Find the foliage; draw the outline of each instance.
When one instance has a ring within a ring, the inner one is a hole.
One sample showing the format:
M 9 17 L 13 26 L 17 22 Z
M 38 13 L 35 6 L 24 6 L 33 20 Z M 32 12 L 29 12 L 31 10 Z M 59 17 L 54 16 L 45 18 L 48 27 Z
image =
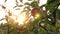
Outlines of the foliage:
M 39 8 L 40 9 L 39 11 L 42 12 L 38 14 L 40 15 L 39 18 L 36 19 L 34 19 L 34 21 L 30 21 L 28 23 L 21 26 L 21 25 L 15 24 L 13 25 L 13 23 L 11 24 L 6 23 L 6 24 L 2 24 L 0 25 L 1 30 L 4 30 L 5 29 L 5 30 L 8 30 L 6 32 L 8 32 L 8 34 L 58 34 L 59 32 L 58 32 L 59 30 L 58 29 L 60 28 L 60 22 L 58 23 L 58 19 L 60 21 L 60 9 L 58 9 L 58 6 L 60 5 L 59 3 L 60 3 L 60 0 L 48 0 L 47 3 L 45 4 L 45 6 L 42 7 L 42 8 Z M 37 1 L 33 1 L 30 5 L 29 3 L 25 3 L 29 5 L 32 6 L 33 10 L 35 7 L 41 7 L 39 6 Z M 45 11 L 48 12 L 48 9 L 51 14 L 47 15 L 48 17 L 45 17 L 45 14 L 43 13 L 43 10 L 42 10 L 43 7 L 46 7 L 46 10 Z M 54 18 L 53 14 L 54 15 L 53 12 L 56 12 L 56 14 L 55 14 L 58 17 Z M 48 19 L 51 19 L 51 20 L 48 20 Z M 53 22 L 56 24 L 53 24 Z M 56 20 L 56 22 L 54 22 Z M 32 13 L 33 14 L 34 12 Z M 40 16 L 42 16 L 40 17 Z M 54 20 L 54 19 L 56 19 Z M 38 11 L 37 11 L 38 12 Z M 35 17 L 35 16 L 34 16 Z M 43 23 L 43 24 L 42 24 Z

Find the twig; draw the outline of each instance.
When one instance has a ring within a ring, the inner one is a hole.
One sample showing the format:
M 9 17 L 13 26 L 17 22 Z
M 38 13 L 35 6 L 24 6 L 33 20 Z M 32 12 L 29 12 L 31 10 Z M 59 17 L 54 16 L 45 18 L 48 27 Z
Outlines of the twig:
M 1 20 L 0 18 L 0 21 L 4 20 L 6 18 L 2 18 Z
M 2 5 L 0 5 L 3 9 L 6 9 L 6 7 Z

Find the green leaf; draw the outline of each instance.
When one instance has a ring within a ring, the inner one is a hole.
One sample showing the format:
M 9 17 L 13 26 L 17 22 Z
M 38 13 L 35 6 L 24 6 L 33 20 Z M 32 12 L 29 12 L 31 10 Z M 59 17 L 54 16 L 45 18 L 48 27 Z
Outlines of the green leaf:
M 48 4 L 54 2 L 58 0 L 48 0 L 48 2 L 47 0 Z
M 40 34 L 46 34 L 46 31 L 42 28 L 40 26 Z
M 46 10 L 50 10 L 50 11 L 54 10 L 55 6 L 60 2 L 57 0 L 48 0 L 46 6 Z
M 38 6 L 38 2 L 36 1 L 32 2 L 30 5 L 33 7 L 37 7 Z
M 57 10 L 56 13 L 57 19 L 59 19 L 60 21 L 60 10 Z

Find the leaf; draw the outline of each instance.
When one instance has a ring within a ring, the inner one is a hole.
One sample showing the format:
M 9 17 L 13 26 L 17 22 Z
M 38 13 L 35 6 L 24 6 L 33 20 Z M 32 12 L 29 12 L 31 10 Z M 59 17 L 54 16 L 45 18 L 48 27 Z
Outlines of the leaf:
M 50 11 L 54 10 L 55 6 L 60 2 L 57 0 L 48 0 L 46 6 L 46 10 L 50 10 Z
M 48 0 L 48 2 L 47 0 L 48 4 L 56 1 L 57 0 Z
M 36 1 L 32 2 L 30 5 L 33 7 L 37 7 L 38 6 L 38 2 Z
M 56 13 L 57 19 L 59 19 L 60 21 L 60 10 L 57 10 Z
M 55 33 L 57 33 L 58 32 L 56 26 L 51 25 L 51 30 Z
M 42 28 L 40 28 L 40 34 L 46 34 L 46 31 Z

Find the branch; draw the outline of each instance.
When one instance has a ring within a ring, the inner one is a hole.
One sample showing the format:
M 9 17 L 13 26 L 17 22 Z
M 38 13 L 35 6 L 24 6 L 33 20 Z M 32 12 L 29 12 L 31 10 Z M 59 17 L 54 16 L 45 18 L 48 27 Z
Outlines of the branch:
M 56 11 L 60 4 L 59 2 L 57 5 L 56 3 L 56 6 L 52 9 L 54 9 L 51 14 L 51 16 L 53 16 L 52 24 L 55 25 L 56 23 Z
M 6 2 L 7 0 L 4 1 Z
M 48 4 L 45 4 L 41 6 L 39 7 L 41 8 L 47 5 Z
M 45 30 L 45 31 L 50 33 L 53 34 L 54 32 L 50 30 L 49 30 L 44 27 L 40 25 L 39 26 Z
M 46 11 L 44 12 L 43 13 L 48 17 L 44 17 L 44 20 L 46 18 L 50 18 L 52 16 L 53 17 L 52 24 L 55 25 L 56 23 L 56 11 L 60 4 L 60 2 L 58 3 L 54 6 L 52 11 L 49 11 L 52 13 L 49 15 L 48 16 Z M 40 6 L 40 9 L 45 6 L 48 4 L 43 4 L 45 5 Z
M 2 18 L 1 20 L 0 18 L 0 21 L 4 20 L 6 18 Z
M 58 7 L 59 7 L 60 3 L 56 4 L 55 8 L 52 9 L 55 9 L 51 12 L 53 13 L 54 11 L 55 13 Z M 51 15 L 52 15 L 52 14 L 51 13 Z

